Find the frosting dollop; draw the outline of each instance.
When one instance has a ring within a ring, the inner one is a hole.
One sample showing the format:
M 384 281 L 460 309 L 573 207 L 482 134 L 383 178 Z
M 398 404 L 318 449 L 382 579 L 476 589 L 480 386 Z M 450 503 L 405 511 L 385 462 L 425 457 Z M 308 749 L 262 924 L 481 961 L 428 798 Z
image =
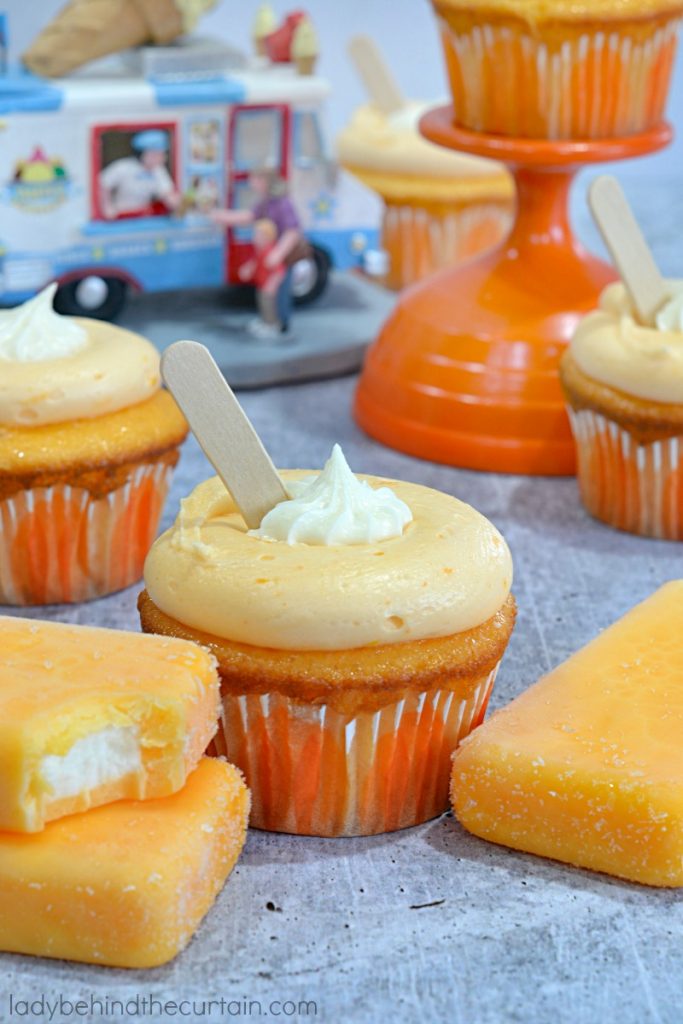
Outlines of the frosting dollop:
M 495 176 L 503 173 L 503 167 L 497 162 L 448 150 L 429 141 L 419 131 L 420 117 L 436 103 L 409 101 L 400 109 L 388 114 L 373 104 L 362 105 L 355 110 L 350 121 L 337 137 L 337 148 L 340 161 L 350 167 L 412 175 L 425 175 L 429 177 L 454 177 Z
M 54 312 L 53 301 L 58 285 L 53 282 L 30 300 L 12 309 L 0 311 L 0 359 L 24 362 L 37 362 L 70 356 L 82 350 L 87 344 L 87 332 L 77 321 Z
M 481 625 L 500 609 L 509 595 L 513 572 L 510 553 L 502 536 L 486 518 L 465 503 L 433 489 L 400 481 L 361 477 L 374 490 L 386 487 L 411 510 L 412 519 L 399 535 L 377 542 L 349 544 L 313 544 L 266 541 L 250 532 L 229 493 L 217 477 L 203 482 L 182 502 L 177 522 L 154 543 L 145 563 L 145 583 L 152 601 L 165 613 L 188 626 L 235 642 L 279 649 L 337 650 L 447 636 Z M 320 477 L 315 472 L 284 470 L 280 472 L 287 490 Z
M 373 488 L 367 481 L 361 480 L 353 474 L 339 445 L 335 444 L 330 457 L 319 475 L 289 483 L 290 500 L 282 502 L 267 513 L 257 530 L 250 531 L 251 535 L 274 541 L 283 541 L 289 544 L 336 545 L 348 545 L 374 543 L 401 535 L 405 526 L 413 519 L 410 509 L 388 486 Z
M 673 280 L 667 282 L 670 299 L 657 316 L 655 326 L 644 326 L 638 322 L 624 285 L 619 281 L 610 285 L 602 292 L 598 309 L 581 320 L 571 341 L 571 355 L 581 370 L 591 378 L 634 397 L 665 403 L 683 404 L 683 281 Z
M 656 325 L 659 330 L 666 332 L 670 331 L 683 332 L 683 285 L 682 283 L 674 294 L 656 314 Z
M 151 398 L 160 388 L 160 354 L 149 341 L 135 333 L 102 321 L 57 315 L 51 308 L 54 286 L 49 287 L 20 307 L 0 314 L 0 426 L 29 427 L 93 418 L 122 410 Z

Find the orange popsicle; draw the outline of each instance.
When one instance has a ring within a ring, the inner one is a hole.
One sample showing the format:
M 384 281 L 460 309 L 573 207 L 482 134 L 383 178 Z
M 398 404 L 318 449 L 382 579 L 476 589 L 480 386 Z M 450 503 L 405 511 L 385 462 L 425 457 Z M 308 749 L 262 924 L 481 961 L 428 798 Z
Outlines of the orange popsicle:
M 0 616 L 0 829 L 37 832 L 50 820 L 123 798 L 141 799 L 169 795 L 182 787 L 216 731 L 219 706 L 218 681 L 213 657 L 199 646 L 183 640 Z
M 522 850 L 655 886 L 683 886 L 683 580 L 671 581 L 485 723 L 465 740 L 454 756 L 451 791 L 455 813 L 465 828 L 480 837 Z
M 131 968 L 153 967 L 168 961 L 186 946 L 230 873 L 244 844 L 250 796 L 238 770 L 220 759 L 203 758 L 181 791 L 169 797 L 144 801 L 122 801 L 50 823 L 40 835 L 0 834 L 0 950 Z

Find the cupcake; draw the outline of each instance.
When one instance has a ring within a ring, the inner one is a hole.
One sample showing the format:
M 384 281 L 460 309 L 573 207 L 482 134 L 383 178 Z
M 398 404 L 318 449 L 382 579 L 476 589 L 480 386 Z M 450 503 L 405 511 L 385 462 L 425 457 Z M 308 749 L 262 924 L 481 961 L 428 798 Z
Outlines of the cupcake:
M 359 107 L 337 141 L 339 163 L 383 198 L 382 246 L 389 255 L 389 269 L 385 284 L 392 288 L 400 289 L 439 269 L 459 263 L 493 247 L 511 227 L 514 196 L 512 179 L 505 169 L 496 162 L 463 155 L 429 142 L 419 132 L 418 121 L 429 105 L 410 101 L 388 116 L 372 103 Z
M 646 536 L 683 541 L 683 282 L 669 282 L 671 298 L 656 317 L 656 326 L 644 327 L 638 323 L 623 284 L 611 284 L 601 296 L 599 309 L 582 319 L 561 363 L 560 372 L 578 452 L 578 479 L 583 501 L 590 514 L 618 529 Z
M 482 721 L 498 667 L 514 625 L 515 605 L 510 593 L 512 566 L 506 542 L 486 518 L 455 498 L 416 484 L 353 475 L 338 446 L 322 472 L 282 471 L 289 498 L 267 513 L 258 530 L 248 531 L 230 495 L 216 477 L 203 483 L 182 503 L 178 520 L 154 544 L 145 564 L 145 590 L 138 601 L 143 630 L 192 639 L 214 652 L 221 676 L 223 711 L 216 748 L 244 771 L 253 796 L 252 824 L 263 829 L 308 835 L 335 836 L 383 833 L 421 823 L 447 809 L 450 755 L 461 739 Z
M 154 537 L 180 445 L 188 430 L 172 397 L 160 388 L 159 357 L 155 348 L 139 335 L 100 321 L 57 315 L 51 306 L 56 286 L 52 285 L 24 305 L 0 313 L 0 604 L 20 605 L 79 602 L 122 589 L 140 578 L 146 553 Z
M 605 138 L 641 132 L 653 127 L 663 116 L 675 53 L 678 22 L 683 10 L 683 0 L 431 0 L 440 23 L 456 123 L 476 131 L 531 138 Z

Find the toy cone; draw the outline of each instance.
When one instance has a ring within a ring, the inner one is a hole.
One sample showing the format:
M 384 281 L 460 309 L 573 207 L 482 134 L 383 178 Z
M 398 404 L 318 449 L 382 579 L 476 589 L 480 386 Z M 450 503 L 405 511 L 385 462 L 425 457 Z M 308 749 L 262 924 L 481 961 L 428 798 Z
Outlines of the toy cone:
M 294 58 L 294 62 L 298 73 L 302 75 L 312 75 L 314 72 L 317 60 L 317 56 L 312 56 L 302 56 Z
M 294 63 L 299 74 L 304 75 L 313 75 L 319 52 L 318 38 L 311 20 L 306 15 L 297 22 L 294 30 L 290 46 L 290 58 Z
M 61 77 L 92 60 L 145 43 L 168 43 L 184 32 L 184 23 L 180 8 L 174 0 L 71 0 L 34 41 L 22 57 L 24 64 L 36 74 L 45 77 Z

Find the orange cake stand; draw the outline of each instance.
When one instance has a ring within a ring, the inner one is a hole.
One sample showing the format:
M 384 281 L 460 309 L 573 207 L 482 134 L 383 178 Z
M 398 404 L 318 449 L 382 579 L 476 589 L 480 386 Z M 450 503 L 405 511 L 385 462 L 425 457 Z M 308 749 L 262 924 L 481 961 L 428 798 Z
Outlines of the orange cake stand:
M 645 133 L 616 139 L 540 141 L 481 134 L 454 126 L 451 106 L 431 110 L 420 122 L 425 137 L 446 147 L 507 162 L 515 175 L 518 193 L 518 215 L 510 236 L 499 248 L 465 265 L 439 272 L 404 292 L 368 354 L 354 403 L 357 421 L 368 433 L 391 447 L 435 461 L 473 469 L 526 474 L 565 475 L 575 472 L 575 451 L 557 373 L 559 359 L 580 317 L 596 306 L 601 289 L 615 277 L 614 268 L 588 253 L 574 238 L 568 219 L 567 199 L 572 178 L 581 165 L 645 155 L 667 146 L 673 132 L 666 122 Z

